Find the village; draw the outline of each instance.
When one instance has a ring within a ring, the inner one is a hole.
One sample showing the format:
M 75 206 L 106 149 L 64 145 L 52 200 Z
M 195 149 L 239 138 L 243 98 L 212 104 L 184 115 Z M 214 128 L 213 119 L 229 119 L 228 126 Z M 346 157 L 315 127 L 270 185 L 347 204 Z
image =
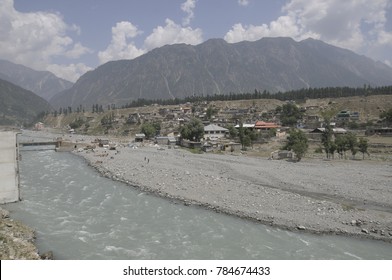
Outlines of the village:
M 211 152 L 246 153 L 252 155 L 265 157 L 273 159 L 294 158 L 295 153 L 281 149 L 285 146 L 290 129 L 294 128 L 304 131 L 309 143 L 308 156 L 313 157 L 323 157 L 322 135 L 325 131 L 325 117 L 330 120 L 328 124 L 332 130 L 334 138 L 351 132 L 360 139 L 365 139 L 369 144 L 366 153 L 388 159 L 392 144 L 388 136 L 392 135 L 391 124 L 380 118 L 381 114 L 392 108 L 392 96 L 386 96 L 370 96 L 365 100 L 361 97 L 334 99 L 310 99 L 302 103 L 298 103 L 294 101 L 262 100 L 221 101 L 190 103 L 164 106 L 156 104 L 136 108 L 120 109 L 113 106 L 108 106 L 106 111 L 96 109 L 90 112 L 79 110 L 73 113 L 50 115 L 34 126 L 36 130 L 54 129 L 69 137 L 73 135 L 90 135 L 97 136 L 92 144 L 108 147 L 115 148 L 115 142 L 146 144 L 155 144 L 162 148 L 172 148 L 180 146 L 194 151 Z M 199 126 L 197 134 L 185 138 L 183 130 L 192 120 L 197 122 L 190 125 Z

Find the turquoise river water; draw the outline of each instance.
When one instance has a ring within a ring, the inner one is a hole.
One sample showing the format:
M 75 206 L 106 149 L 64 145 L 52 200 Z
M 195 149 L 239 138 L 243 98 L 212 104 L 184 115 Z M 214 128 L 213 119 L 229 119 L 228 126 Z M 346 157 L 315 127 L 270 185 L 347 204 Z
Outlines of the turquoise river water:
M 392 259 L 392 244 L 376 241 L 336 236 L 321 236 L 285 231 L 238 218 L 192 206 L 188 206 L 154 196 L 119 182 L 113 181 L 101 176 L 82 159 L 70 153 L 57 153 L 51 149 L 40 151 L 22 151 L 22 160 L 20 164 L 22 202 L 5 206 L 10 211 L 13 218 L 18 219 L 35 229 L 37 233 L 37 246 L 41 252 L 52 250 L 56 259 L 107 259 L 294 259 Z

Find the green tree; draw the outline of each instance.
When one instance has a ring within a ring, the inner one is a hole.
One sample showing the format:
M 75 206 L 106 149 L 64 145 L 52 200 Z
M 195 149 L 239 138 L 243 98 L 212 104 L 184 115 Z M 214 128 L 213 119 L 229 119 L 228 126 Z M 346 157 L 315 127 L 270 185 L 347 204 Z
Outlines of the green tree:
M 246 148 L 252 146 L 254 141 L 257 140 L 258 136 L 258 134 L 252 129 L 248 129 L 244 128 L 242 122 L 241 122 L 239 126 L 238 133 L 239 140 L 242 146 L 242 150 L 246 150 Z
M 363 160 L 365 156 L 365 153 L 369 155 L 368 150 L 368 140 L 364 138 L 360 138 L 358 143 L 358 147 L 359 151 L 363 154 Z
M 392 108 L 388 109 L 390 110 L 385 111 L 380 114 L 380 118 L 389 125 L 390 124 L 392 124 Z
M 232 125 L 228 125 L 226 128 L 229 130 L 229 134 L 231 138 L 234 138 L 238 136 L 238 132 L 236 128 Z
M 354 159 L 358 149 L 358 143 L 357 136 L 354 134 L 350 132 L 345 135 L 347 143 L 348 148 L 351 152 Z
M 335 140 L 336 149 L 340 157 L 341 158 L 345 157 L 345 153 L 348 149 L 348 145 L 346 137 L 342 135 L 340 135 L 336 137 Z
M 206 118 L 209 120 L 211 120 L 213 116 L 214 115 L 218 113 L 218 109 L 214 108 L 211 106 L 210 105 L 207 109 L 206 114 Z
M 240 142 L 242 146 L 243 151 L 244 150 L 246 146 L 244 145 L 245 143 L 245 127 L 244 129 L 242 121 L 239 125 L 238 131 L 238 135 Z
M 250 136 L 246 134 L 245 134 L 241 142 L 243 151 L 244 150 L 246 150 L 246 147 L 250 147 L 252 145 L 252 141 Z
M 71 129 L 76 129 L 81 127 L 84 123 L 84 121 L 80 118 L 78 118 L 71 123 L 69 125 Z
M 281 108 L 281 116 L 280 118 L 283 126 L 292 126 L 296 125 L 298 120 L 302 119 L 302 114 L 299 108 L 294 104 L 290 103 L 285 103 Z M 276 109 L 277 113 L 280 110 L 279 105 Z
M 337 149 L 337 146 L 335 142 L 331 142 L 328 148 L 329 150 L 329 154 L 334 160 L 334 154 Z
M 332 145 L 333 129 L 330 124 L 330 120 L 326 118 L 325 123 L 325 129 L 322 134 L 321 137 L 321 142 L 323 145 L 328 159 L 330 157 L 331 145 Z
M 192 118 L 189 123 L 188 123 L 180 128 L 180 133 L 182 138 L 187 139 L 193 141 L 200 141 L 200 140 L 204 135 L 204 127 L 202 123 L 199 119 L 195 118 Z
M 298 161 L 300 161 L 306 153 L 308 149 L 308 140 L 304 132 L 298 129 L 291 129 L 287 138 L 287 143 L 284 148 L 285 149 L 291 151 L 293 151 L 296 155 Z
M 155 136 L 156 134 L 156 130 L 155 126 L 151 123 L 147 123 L 149 122 L 145 123 L 144 123 L 141 128 L 141 132 L 145 134 L 147 139 L 151 139 L 150 138 Z

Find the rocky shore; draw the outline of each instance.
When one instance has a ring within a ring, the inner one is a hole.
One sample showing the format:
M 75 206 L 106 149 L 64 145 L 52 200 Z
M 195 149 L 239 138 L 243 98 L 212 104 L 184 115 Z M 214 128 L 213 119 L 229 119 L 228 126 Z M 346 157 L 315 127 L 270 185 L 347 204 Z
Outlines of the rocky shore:
M 27 259 L 41 259 L 37 249 L 34 244 L 35 237 L 35 233 L 32 229 L 21 223 L 10 218 L 9 212 L 1 208 L 0 209 L 0 260 Z
M 119 147 L 115 150 L 106 150 L 100 147 L 93 150 L 80 149 L 74 152 L 83 157 L 104 176 L 116 180 L 122 181 L 141 190 L 163 197 L 181 201 L 186 205 L 197 205 L 220 212 L 294 231 L 305 231 L 320 234 L 336 234 L 382 240 L 392 242 L 392 191 L 391 184 L 392 164 L 388 162 L 374 162 L 370 161 L 305 159 L 298 163 L 286 161 L 276 161 L 239 154 L 194 154 L 186 150 L 162 148 L 151 145 L 145 146 Z

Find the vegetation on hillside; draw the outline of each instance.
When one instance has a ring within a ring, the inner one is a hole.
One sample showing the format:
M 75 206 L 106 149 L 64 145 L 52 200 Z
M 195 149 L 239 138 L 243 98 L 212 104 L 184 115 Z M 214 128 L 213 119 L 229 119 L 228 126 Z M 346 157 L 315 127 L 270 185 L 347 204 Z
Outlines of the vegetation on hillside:
M 6 81 L 0 79 L 0 125 L 5 125 L 28 126 L 35 121 L 44 116 L 46 111 L 47 113 L 50 109 L 50 105 L 42 98 L 36 95 L 32 92 L 24 89 Z
M 209 95 L 193 96 L 187 97 L 182 99 L 178 98 L 170 99 L 145 99 L 141 98 L 125 104 L 116 106 L 114 104 L 114 108 L 128 108 L 141 107 L 155 104 L 162 105 L 176 105 L 188 103 L 195 103 L 215 101 L 255 100 L 256 99 L 274 99 L 282 101 L 288 101 L 290 100 L 297 101 L 309 99 L 326 98 L 335 98 L 359 96 L 392 95 L 392 86 L 375 87 L 365 86 L 360 88 L 342 87 L 309 88 L 284 92 L 272 93 L 266 90 L 262 91 L 256 90 L 252 93 L 237 93 Z M 72 107 L 57 108 L 53 113 L 67 113 L 72 112 Z M 102 105 L 94 104 L 92 107 L 92 112 L 104 112 L 104 106 Z M 213 115 L 213 108 L 210 108 L 209 115 Z M 80 111 L 84 109 L 80 104 L 78 107 Z M 108 109 L 113 109 L 113 104 L 110 104 Z

